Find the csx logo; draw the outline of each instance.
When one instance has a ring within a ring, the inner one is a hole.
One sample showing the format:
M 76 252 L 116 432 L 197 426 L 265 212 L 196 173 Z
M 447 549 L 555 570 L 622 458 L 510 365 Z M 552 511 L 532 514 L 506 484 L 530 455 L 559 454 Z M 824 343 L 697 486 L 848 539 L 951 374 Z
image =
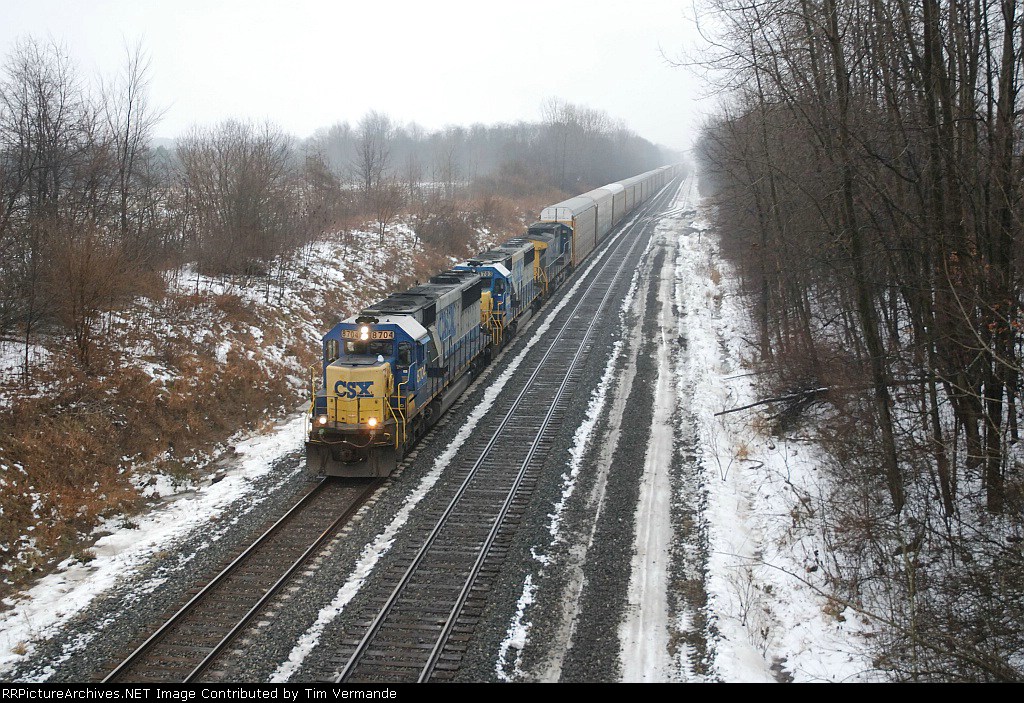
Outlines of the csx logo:
M 438 332 L 442 340 L 447 340 L 455 336 L 456 328 L 456 307 L 454 303 L 444 309 L 438 316 Z
M 372 397 L 371 389 L 373 381 L 361 382 L 352 382 L 338 381 L 335 385 L 334 392 L 338 397 L 351 399 L 360 398 L 368 398 Z

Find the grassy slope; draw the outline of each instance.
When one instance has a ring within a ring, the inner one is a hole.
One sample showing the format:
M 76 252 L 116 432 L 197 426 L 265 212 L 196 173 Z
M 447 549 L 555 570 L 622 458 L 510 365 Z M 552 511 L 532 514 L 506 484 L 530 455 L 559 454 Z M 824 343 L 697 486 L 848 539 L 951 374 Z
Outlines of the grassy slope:
M 158 299 L 138 298 L 131 307 L 108 314 L 103 321 L 94 370 L 90 376 L 72 366 L 59 338 L 43 342 L 50 352 L 47 362 L 35 370 L 30 387 L 9 383 L 0 390 L 0 597 L 72 554 L 87 561 L 91 533 L 100 518 L 123 514 L 126 520 L 162 491 L 188 485 L 239 433 L 255 431 L 308 397 L 308 368 L 318 360 L 320 335 L 331 325 L 388 292 L 425 278 L 449 263 L 447 258 L 425 251 L 407 226 L 397 225 L 382 246 L 376 234 L 358 232 L 335 236 L 297 252 L 275 265 L 275 279 L 208 279 L 186 270 L 167 275 L 166 293 Z

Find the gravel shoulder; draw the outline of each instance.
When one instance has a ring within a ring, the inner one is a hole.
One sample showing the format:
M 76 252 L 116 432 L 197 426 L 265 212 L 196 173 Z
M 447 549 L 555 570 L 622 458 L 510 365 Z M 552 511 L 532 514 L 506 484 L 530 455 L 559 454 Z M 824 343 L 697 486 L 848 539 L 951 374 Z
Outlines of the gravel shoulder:
M 639 501 L 659 385 L 658 339 L 659 319 L 672 321 L 675 255 L 669 235 L 653 241 L 654 221 L 644 232 L 645 244 L 634 265 L 635 277 L 617 293 L 619 320 L 599 321 L 604 345 L 589 358 L 585 386 L 574 400 L 574 418 L 567 417 L 561 440 L 567 448 L 580 444 L 579 430 L 591 424 L 589 438 L 575 462 L 570 451 L 553 459 L 516 536 L 517 547 L 506 560 L 501 594 L 492 594 L 492 604 L 474 642 L 478 655 L 474 669 L 464 665 L 463 680 L 556 681 L 619 681 L 623 676 L 619 628 L 630 612 L 631 563 L 636 552 L 634 515 Z M 675 535 L 668 545 L 661 597 L 666 607 L 664 633 L 666 666 L 677 674 L 666 679 L 690 678 L 692 653 L 702 651 L 703 639 L 695 630 L 703 626 L 703 619 L 692 614 L 691 598 L 680 596 L 674 588 L 692 572 L 694 565 L 676 566 L 681 557 L 699 554 L 698 530 L 687 530 L 683 546 Z M 683 414 L 667 409 L 669 464 L 665 478 L 671 481 L 672 500 L 665 503 L 673 519 L 685 508 L 677 497 L 692 481 L 683 479 L 684 467 L 693 475 L 692 433 L 675 431 L 686 424 Z M 674 385 L 678 348 L 665 349 L 666 384 Z M 666 332 L 669 339 L 677 338 L 674 327 Z M 699 558 L 696 579 L 691 587 L 700 583 Z

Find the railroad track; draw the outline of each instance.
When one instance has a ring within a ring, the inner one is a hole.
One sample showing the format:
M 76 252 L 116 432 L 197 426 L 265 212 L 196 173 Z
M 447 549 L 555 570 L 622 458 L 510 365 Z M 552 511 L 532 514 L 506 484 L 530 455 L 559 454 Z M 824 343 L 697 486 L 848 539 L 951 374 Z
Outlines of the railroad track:
M 435 488 L 442 499 L 433 501 L 436 507 L 423 507 L 416 524 L 422 536 L 411 544 L 396 545 L 391 566 L 380 581 L 394 586 L 379 593 L 374 609 L 361 611 L 353 632 L 343 634 L 336 681 L 366 683 L 441 680 L 453 677 L 486 601 L 486 593 L 507 552 L 511 539 L 549 453 L 593 342 L 594 323 L 604 310 L 641 236 L 628 236 L 651 224 L 651 213 L 662 207 L 678 186 L 670 183 L 609 246 L 613 247 L 578 294 L 577 299 L 519 394 L 497 401 L 489 424 L 482 422 L 475 436 L 453 461 L 454 479 Z
M 327 479 L 320 482 L 259 538 L 225 568 L 127 658 L 104 678 L 102 682 L 189 683 L 212 671 L 235 638 L 320 548 L 333 537 L 384 480 L 338 481 Z

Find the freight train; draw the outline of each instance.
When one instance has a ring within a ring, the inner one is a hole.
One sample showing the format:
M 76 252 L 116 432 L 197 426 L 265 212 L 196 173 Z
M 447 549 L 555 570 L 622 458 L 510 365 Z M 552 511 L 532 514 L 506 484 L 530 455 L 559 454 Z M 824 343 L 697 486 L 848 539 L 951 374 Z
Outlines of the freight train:
M 435 276 L 426 283 L 392 295 L 334 326 L 322 339 L 322 364 L 309 409 L 309 431 L 306 443 L 307 466 L 329 476 L 364 477 L 388 475 L 416 441 L 431 428 L 493 356 L 624 218 L 676 176 L 677 166 L 666 166 L 583 194 L 545 208 L 525 233 Z

